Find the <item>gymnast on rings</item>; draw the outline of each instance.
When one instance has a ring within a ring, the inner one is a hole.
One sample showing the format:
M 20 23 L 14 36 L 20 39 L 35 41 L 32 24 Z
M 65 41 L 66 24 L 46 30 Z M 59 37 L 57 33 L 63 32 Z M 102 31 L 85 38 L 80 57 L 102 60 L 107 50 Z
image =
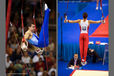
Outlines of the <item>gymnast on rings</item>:
M 65 18 L 64 23 L 79 23 L 80 29 L 80 36 L 79 40 L 80 44 L 79 42 L 80 48 L 81 63 L 82 65 L 86 65 L 87 63 L 86 59 L 88 47 L 89 38 L 88 33 L 89 28 L 90 24 L 95 23 L 105 23 L 105 21 L 103 20 L 95 21 L 91 20 L 87 20 L 88 15 L 85 11 L 85 13 L 83 13 L 83 19 L 73 20 L 67 20 L 67 17 Z
M 44 51 L 40 49 L 39 46 L 41 43 L 39 43 L 39 37 L 34 33 L 35 31 L 35 27 L 34 23 L 30 23 L 29 25 L 28 23 L 28 30 L 26 31 L 24 36 L 22 40 L 21 47 L 23 51 L 27 51 L 28 47 L 28 43 L 34 46 L 34 47 L 37 52 L 37 53 L 41 53 Z M 46 3 L 45 5 L 45 11 L 44 24 L 45 22 L 47 26 L 48 25 L 48 21 L 50 20 L 46 19 L 49 17 L 49 13 L 50 9 L 48 7 Z M 43 42 L 42 44 L 44 44 Z M 44 25 L 45 27 L 45 24 Z M 43 26 L 43 25 L 42 24 L 42 26 Z M 44 28 L 44 30 L 45 30 L 45 29 Z

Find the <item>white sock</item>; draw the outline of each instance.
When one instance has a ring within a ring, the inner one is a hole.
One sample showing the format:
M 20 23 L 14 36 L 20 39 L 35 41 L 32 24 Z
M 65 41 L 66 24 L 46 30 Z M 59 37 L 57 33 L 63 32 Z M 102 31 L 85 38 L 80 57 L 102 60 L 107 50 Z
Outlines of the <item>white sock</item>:
M 100 10 L 102 10 L 102 7 L 100 7 Z
M 45 10 L 49 9 L 48 8 L 47 4 L 45 2 Z
M 98 10 L 98 7 L 96 7 L 96 10 Z

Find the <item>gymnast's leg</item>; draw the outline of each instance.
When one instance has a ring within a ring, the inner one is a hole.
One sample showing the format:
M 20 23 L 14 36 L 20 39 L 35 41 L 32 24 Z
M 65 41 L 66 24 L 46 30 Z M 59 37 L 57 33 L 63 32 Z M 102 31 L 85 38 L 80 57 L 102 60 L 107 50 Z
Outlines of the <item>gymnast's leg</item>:
M 83 34 L 80 34 L 80 40 L 79 38 L 80 42 L 80 50 L 81 62 L 83 58 L 83 51 L 84 47 L 83 49 L 84 45 L 83 46 L 84 43 L 83 38 Z
M 99 0 L 95 0 L 97 1 L 96 6 L 96 10 L 98 10 L 98 8 Z
M 100 10 L 102 10 L 102 0 L 100 0 Z
M 86 61 L 87 54 L 88 48 L 89 37 L 88 34 L 85 34 L 84 38 L 85 36 L 84 41 L 84 61 Z
M 45 3 L 45 14 L 43 23 L 41 29 L 39 36 L 38 48 L 39 47 L 44 47 L 48 46 L 49 42 L 49 37 L 48 30 L 49 18 L 49 14 L 50 10 Z

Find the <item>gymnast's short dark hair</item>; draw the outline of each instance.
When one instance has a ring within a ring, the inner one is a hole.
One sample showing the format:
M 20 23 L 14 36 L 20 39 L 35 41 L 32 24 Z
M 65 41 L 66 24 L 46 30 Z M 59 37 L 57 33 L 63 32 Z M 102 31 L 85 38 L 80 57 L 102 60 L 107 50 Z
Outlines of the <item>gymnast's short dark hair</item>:
M 29 27 L 31 27 L 31 24 L 35 24 L 32 22 L 30 22 L 26 25 Z
M 85 11 L 83 14 L 83 18 L 85 19 L 89 16 L 88 15 Z

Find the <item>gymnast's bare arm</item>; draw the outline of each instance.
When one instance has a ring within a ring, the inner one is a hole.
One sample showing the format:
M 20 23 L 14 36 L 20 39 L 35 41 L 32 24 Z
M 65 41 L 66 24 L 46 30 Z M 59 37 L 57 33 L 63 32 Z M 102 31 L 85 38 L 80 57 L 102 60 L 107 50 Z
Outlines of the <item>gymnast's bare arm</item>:
M 81 20 L 80 19 L 76 20 L 68 20 L 66 19 L 65 18 L 64 23 L 80 23 Z
M 30 39 L 31 39 L 33 34 L 31 33 L 33 32 L 27 31 L 24 36 L 24 38 L 25 40 Z
M 27 51 L 28 48 L 28 44 L 27 39 L 33 38 L 32 37 L 32 33 L 28 30 L 25 34 L 23 38 L 21 43 L 21 47 L 23 51 Z
M 89 20 L 87 21 L 91 24 L 92 23 L 98 24 L 96 23 L 101 23 L 102 21 L 101 20 L 97 21 Z

